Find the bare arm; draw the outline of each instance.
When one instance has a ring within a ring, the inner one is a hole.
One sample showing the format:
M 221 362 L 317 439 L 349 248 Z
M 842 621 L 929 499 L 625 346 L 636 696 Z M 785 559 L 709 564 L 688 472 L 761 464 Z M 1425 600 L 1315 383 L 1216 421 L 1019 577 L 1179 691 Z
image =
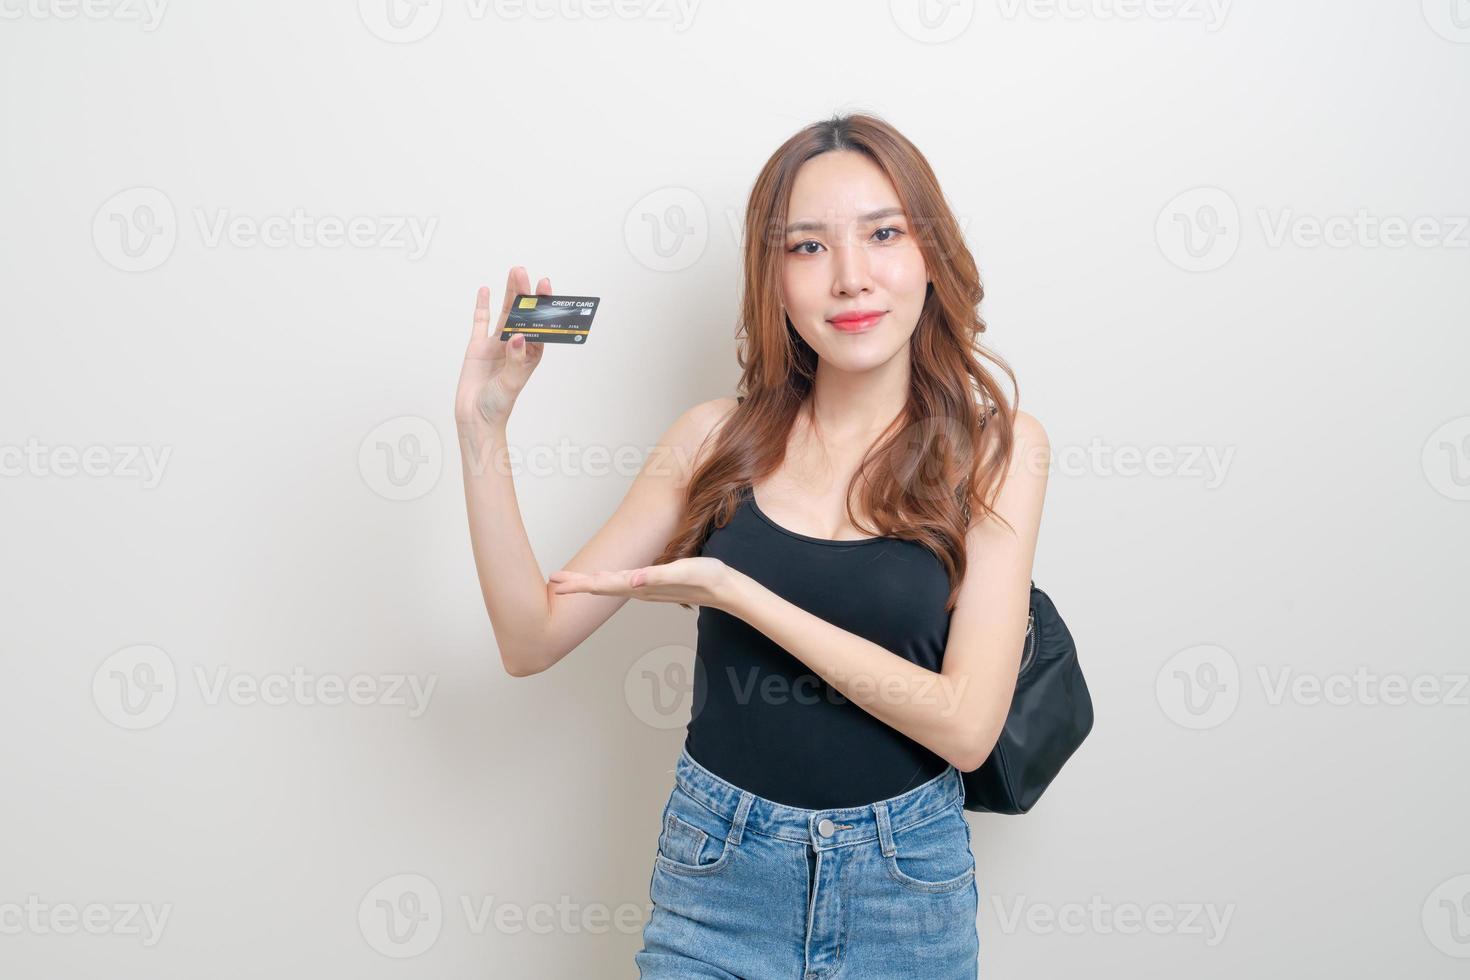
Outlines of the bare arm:
M 505 670 L 515 677 L 544 672 L 578 646 L 626 602 L 626 597 L 554 594 L 537 562 L 522 520 L 506 454 L 506 422 L 510 407 L 541 353 L 524 354 L 498 339 L 499 325 L 489 337 L 488 290 L 482 290 L 477 300 L 475 328 L 460 385 L 456 412 L 471 542 L 482 595 Z M 614 514 L 563 568 L 588 569 L 649 565 L 677 530 L 688 482 L 708 437 L 736 403 L 731 397 L 696 404 L 676 419 L 650 454 Z M 529 290 L 524 270 L 512 269 L 501 324 L 511 295 Z M 550 280 L 542 279 L 536 292 L 551 293 Z
M 967 537 L 968 566 L 952 615 L 942 670 L 934 672 L 798 607 L 740 573 L 730 575 L 729 598 L 721 607 L 756 627 L 860 707 L 966 772 L 976 769 L 987 759 L 1003 727 L 1013 695 L 1026 628 L 1030 577 L 1047 478 L 1049 446 L 1044 429 L 1034 417 L 1020 411 L 1008 477 L 993 506 L 1014 528 L 1014 532 L 992 517 L 975 521 Z

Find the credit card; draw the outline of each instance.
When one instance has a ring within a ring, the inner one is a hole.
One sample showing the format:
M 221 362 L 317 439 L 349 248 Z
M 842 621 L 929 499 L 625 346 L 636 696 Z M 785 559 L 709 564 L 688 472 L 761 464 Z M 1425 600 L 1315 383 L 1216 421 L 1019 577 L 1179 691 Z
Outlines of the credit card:
M 508 340 L 517 333 L 525 334 L 528 340 L 550 343 L 584 344 L 600 301 L 598 297 L 585 296 L 518 294 L 513 299 L 505 325 L 500 335 L 500 340 Z

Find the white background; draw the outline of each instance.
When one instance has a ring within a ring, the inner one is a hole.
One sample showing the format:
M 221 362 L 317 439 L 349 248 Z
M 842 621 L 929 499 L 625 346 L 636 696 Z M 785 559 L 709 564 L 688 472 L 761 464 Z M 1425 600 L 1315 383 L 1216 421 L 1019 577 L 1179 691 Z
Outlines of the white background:
M 676 605 L 632 603 L 551 672 L 522 680 L 503 674 L 474 578 L 450 408 L 476 286 L 500 292 L 511 264 L 604 302 L 586 350 L 550 347 L 509 428 L 515 446 L 548 452 L 516 477 L 525 523 L 548 575 L 614 510 L 634 470 L 600 465 L 599 450 L 639 454 L 691 403 L 732 393 L 740 215 L 758 167 L 792 131 L 837 111 L 872 110 L 899 127 L 930 159 L 981 263 L 989 341 L 1018 371 L 1022 406 L 1046 425 L 1056 456 L 1034 575 L 1070 623 L 1097 706 L 1096 731 L 1029 816 L 973 816 L 985 977 L 1462 977 L 1470 960 L 1465 594 L 1470 523 L 1470 390 L 1466 390 L 1470 6 L 1454 2 L 1126 3 L 715 3 L 587 8 L 428 0 L 389 21 L 387 2 L 139 5 L 0 0 L 1 237 L 0 628 L 0 972 L 9 977 L 633 977 L 661 809 L 683 734 L 678 699 L 694 644 L 694 616 Z M 269 703 L 250 686 L 299 671 L 314 684 Z M 329 247 L 317 233 L 362 217 L 360 243 Z M 296 213 L 303 228 L 270 246 L 248 236 Z M 423 250 L 407 246 L 398 224 L 427 231 Z M 320 703 L 353 683 L 363 703 Z M 168 917 L 152 936 L 137 905 Z M 1394 705 L 1395 677 L 1421 691 Z

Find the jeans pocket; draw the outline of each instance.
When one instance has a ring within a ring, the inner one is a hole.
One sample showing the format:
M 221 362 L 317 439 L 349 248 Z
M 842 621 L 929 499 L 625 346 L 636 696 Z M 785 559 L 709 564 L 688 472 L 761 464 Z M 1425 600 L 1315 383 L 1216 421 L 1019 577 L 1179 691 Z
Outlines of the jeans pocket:
M 895 853 L 883 859 L 891 878 L 909 890 L 929 894 L 944 893 L 964 888 L 974 880 L 975 864 L 968 827 L 959 804 L 946 807 L 938 816 L 892 831 Z
M 665 809 L 663 823 L 658 841 L 657 865 L 665 870 L 684 875 L 709 875 L 720 871 L 728 864 L 733 848 L 727 839 L 731 823 L 702 805 L 676 786 Z

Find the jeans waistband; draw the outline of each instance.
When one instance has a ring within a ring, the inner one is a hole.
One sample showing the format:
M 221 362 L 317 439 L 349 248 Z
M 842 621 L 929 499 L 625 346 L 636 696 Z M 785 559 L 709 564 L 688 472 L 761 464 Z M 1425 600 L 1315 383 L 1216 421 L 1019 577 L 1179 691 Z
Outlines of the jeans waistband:
M 879 839 L 886 854 L 893 851 L 892 832 L 921 821 L 964 799 L 962 776 L 953 765 L 927 782 L 900 795 L 861 806 L 843 808 L 811 809 L 787 806 L 746 791 L 707 770 L 682 749 L 674 769 L 676 786 L 692 799 L 733 824 L 728 838 L 737 845 L 745 831 L 808 844 L 820 850 Z

